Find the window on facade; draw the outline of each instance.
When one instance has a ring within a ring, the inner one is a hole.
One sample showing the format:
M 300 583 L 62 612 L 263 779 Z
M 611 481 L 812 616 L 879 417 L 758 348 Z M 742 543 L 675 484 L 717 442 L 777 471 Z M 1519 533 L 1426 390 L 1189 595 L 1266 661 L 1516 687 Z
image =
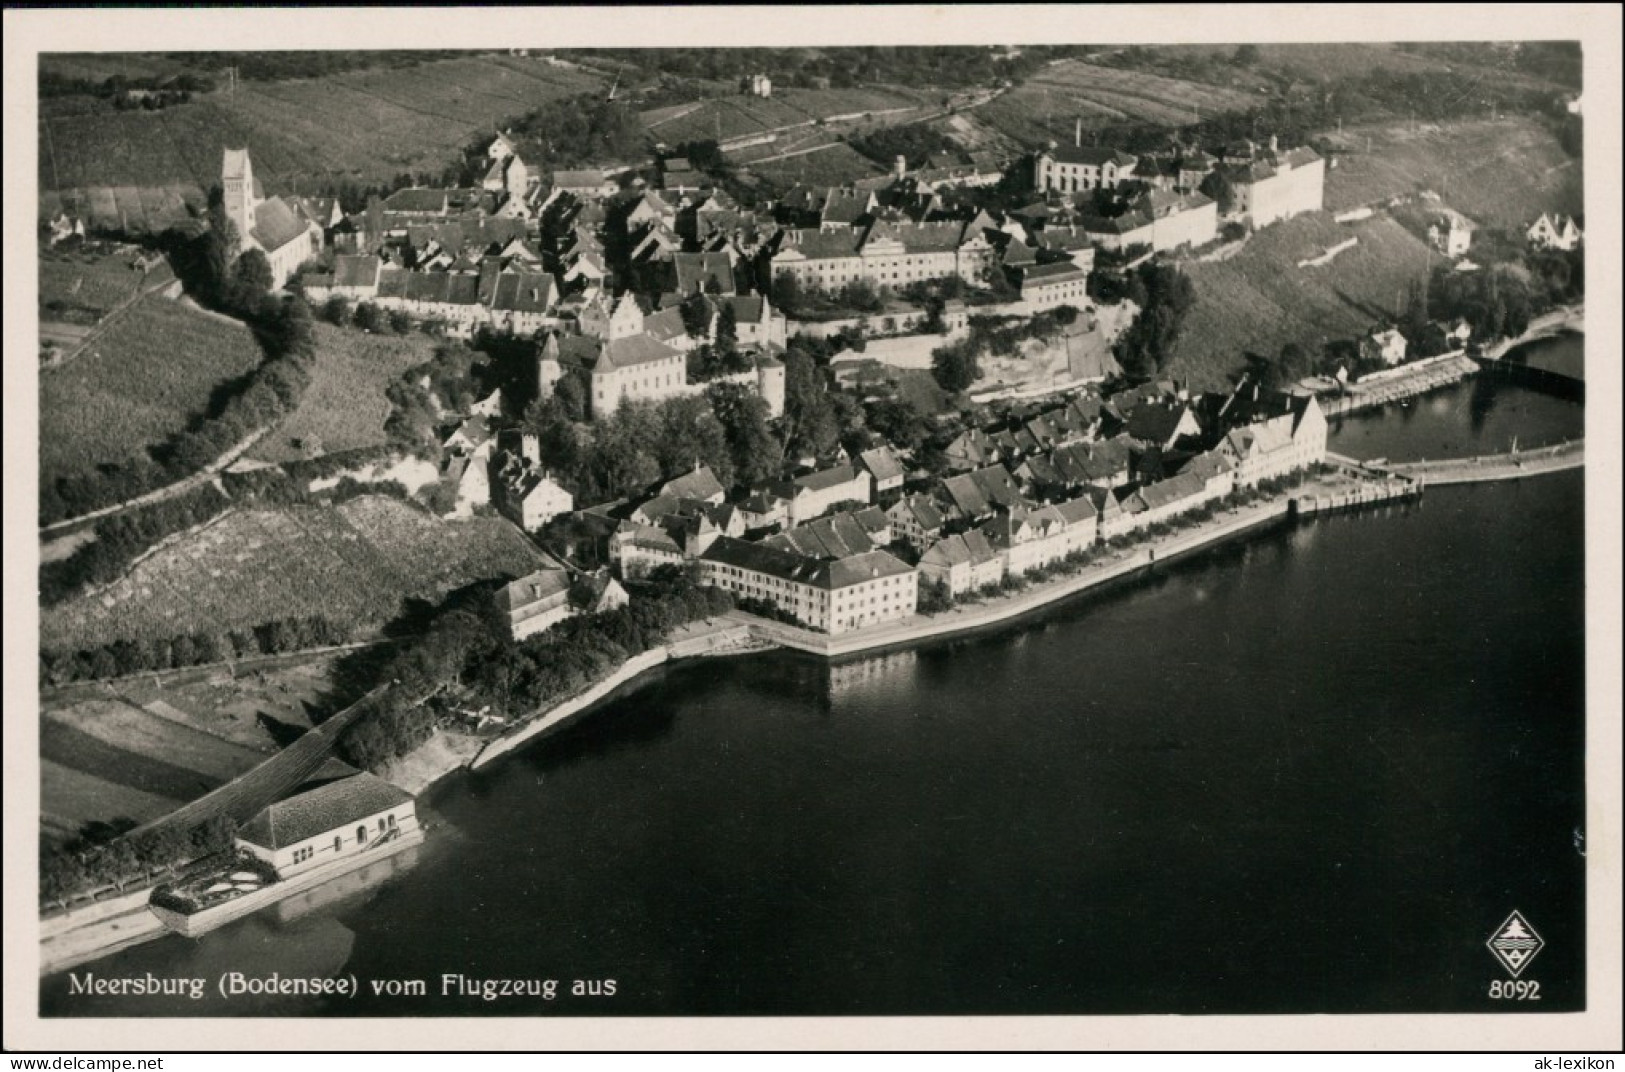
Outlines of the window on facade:
M 356 839 L 358 844 L 362 844 L 366 843 L 367 833 L 366 827 L 363 825 L 356 828 Z
M 337 835 L 334 838 L 333 848 L 335 853 L 338 853 L 342 851 L 342 837 Z

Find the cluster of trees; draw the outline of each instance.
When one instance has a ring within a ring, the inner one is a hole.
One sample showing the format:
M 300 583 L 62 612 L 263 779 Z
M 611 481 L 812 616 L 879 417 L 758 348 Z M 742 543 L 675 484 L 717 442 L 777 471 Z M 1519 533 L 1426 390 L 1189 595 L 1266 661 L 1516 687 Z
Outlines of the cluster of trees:
M 608 101 L 601 92 L 591 92 L 554 101 L 513 121 L 510 127 L 511 135 L 522 144 L 520 151 L 527 163 L 548 168 L 570 167 L 581 163 L 627 160 L 643 156 L 646 152 L 647 133 L 634 110 L 625 101 Z
M 925 124 L 909 124 L 879 128 L 855 135 L 849 139 L 849 144 L 861 153 L 890 168 L 898 156 L 904 157 L 911 167 L 919 166 L 929 154 L 941 152 L 955 152 L 958 146 L 945 131 Z
M 75 842 L 42 848 L 39 863 L 39 895 L 42 906 L 64 906 L 74 897 L 112 887 L 120 891 L 165 872 L 173 874 L 178 867 L 204 856 L 232 850 L 237 827 L 229 817 L 217 816 L 190 830 L 165 826 L 140 834 L 126 834 L 135 824 L 125 821 L 104 831 L 115 835 L 114 840 L 98 843 L 84 837 Z
M 792 272 L 780 272 L 773 280 L 770 297 L 774 306 L 790 317 L 805 317 L 813 313 L 828 317 L 843 315 L 877 313 L 883 309 L 892 292 L 890 288 L 867 279 L 855 279 L 831 291 L 819 286 L 803 284 Z
M 94 527 L 94 539 L 80 546 L 66 558 L 42 564 L 40 575 L 40 598 L 43 606 L 57 605 L 84 587 L 105 584 L 122 575 L 132 560 L 162 539 L 200 524 L 216 516 L 229 506 L 229 498 L 212 485 L 206 485 L 186 494 L 102 519 Z
M 1148 379 L 1166 369 L 1173 358 L 1175 345 L 1182 330 L 1185 318 L 1195 301 L 1194 286 L 1177 266 L 1148 262 L 1130 273 L 1134 282 L 1127 282 L 1127 294 L 1142 311 L 1115 344 L 1114 355 L 1128 377 L 1136 379 Z
M 753 367 L 751 358 L 734 348 L 717 345 L 703 345 L 689 352 L 686 359 L 688 380 L 692 383 L 707 382 L 722 376 L 748 371 Z
M 581 502 L 602 502 L 630 495 L 661 479 L 692 469 L 696 462 L 710 466 L 726 487 L 734 483 L 736 472 L 728 431 L 705 397 L 675 398 L 656 403 L 625 403 L 612 415 L 586 424 L 566 410 L 567 402 L 557 395 L 530 408 L 523 424 L 538 435 L 542 452 L 555 478 Z
M 372 302 L 365 301 L 352 305 L 351 301 L 339 294 L 329 298 L 322 306 L 322 316 L 325 321 L 339 327 L 353 326 L 364 331 L 375 334 L 385 333 L 406 334 L 414 328 L 414 319 L 401 309 L 385 309 Z M 423 321 L 421 325 L 426 332 L 433 333 L 438 322 L 431 319 Z
M 1023 46 L 1017 56 L 981 46 L 877 47 L 746 49 L 639 49 L 594 50 L 594 57 L 605 56 L 648 72 L 685 78 L 728 81 L 759 72 L 768 73 L 776 87 L 819 88 L 848 88 L 865 84 L 954 87 L 991 84 L 1004 79 L 1018 81 L 1035 72 L 1052 59 L 1084 53 L 1084 49 L 1072 46 Z
M 398 647 L 379 672 L 379 679 L 398 682 L 397 688 L 347 730 L 339 742 L 340 752 L 353 764 L 374 770 L 428 741 L 441 719 L 450 717 L 458 706 L 486 706 L 520 719 L 567 697 L 608 675 L 630 658 L 659 645 L 680 625 L 724 612 L 734 605 L 725 591 L 700 587 L 688 571 L 665 566 L 636 588 L 634 601 L 614 611 L 572 618 L 541 634 L 513 642 L 504 613 L 494 604 L 494 591 L 444 607 L 421 636 Z
M 420 444 L 433 441 L 443 411 L 466 413 L 472 405 L 487 393 L 485 378 L 488 369 L 478 352 L 459 342 L 449 341 L 437 347 L 433 357 L 428 362 L 413 367 L 386 387 L 386 396 L 393 406 L 385 424 L 386 433 L 395 441 L 407 444 Z
M 216 632 L 197 632 L 162 638 L 144 638 L 139 641 L 123 640 L 85 650 L 70 652 L 42 651 L 40 658 L 41 680 L 53 686 L 88 680 L 104 680 L 147 671 L 175 670 L 262 655 L 282 654 L 347 643 L 351 638 L 350 629 L 321 615 L 277 619 L 249 628 Z
M 117 73 L 100 81 L 64 73 L 45 66 L 40 70 L 38 83 L 40 99 L 74 96 L 91 96 L 111 101 L 115 107 L 129 107 L 132 100 L 139 108 L 147 99 L 156 102 L 146 107 L 161 107 L 166 103 L 178 103 L 189 101 L 194 93 L 208 93 L 216 87 L 212 78 L 190 71 L 166 77 L 129 77 Z

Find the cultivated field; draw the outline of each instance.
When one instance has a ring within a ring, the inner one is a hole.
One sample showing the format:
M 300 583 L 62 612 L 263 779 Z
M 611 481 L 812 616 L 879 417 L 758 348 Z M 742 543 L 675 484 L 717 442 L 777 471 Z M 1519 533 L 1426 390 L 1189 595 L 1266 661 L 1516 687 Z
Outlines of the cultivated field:
M 548 102 L 598 86 L 598 76 L 531 57 L 463 57 L 399 70 L 370 70 L 303 80 L 242 83 L 232 95 L 221 90 L 163 110 L 51 116 L 40 120 L 40 187 L 57 195 L 42 198 L 42 212 L 61 206 L 88 215 L 87 223 L 158 230 L 186 216 L 186 203 L 201 204 L 207 187 L 217 182 L 224 147 L 250 147 L 257 175 L 271 193 L 285 192 L 305 181 L 348 176 L 364 182 L 384 181 L 404 171 L 440 172 L 473 136 Z
M 837 185 L 879 175 L 886 170 L 848 145 L 838 144 L 825 149 L 784 159 L 749 165 L 750 174 L 778 189 L 785 190 L 799 183 L 811 185 Z
M 318 349 L 311 381 L 295 411 L 254 446 L 251 457 L 275 463 L 385 443 L 384 424 L 391 410 L 384 389 L 408 369 L 431 359 L 436 341 L 424 335 L 387 336 L 317 324 Z
M 1086 129 L 1130 121 L 1172 126 L 1187 125 L 1223 111 L 1240 111 L 1259 104 L 1260 96 L 1241 87 L 1230 89 L 1141 72 L 1069 60 L 1051 66 L 1023 84 L 976 110 L 979 120 L 1030 146 L 1052 139 L 1071 140 L 1079 118 Z
M 293 616 L 321 615 L 350 627 L 378 625 L 397 614 L 405 598 L 431 599 L 477 580 L 520 575 L 541 565 L 541 554 L 512 524 L 496 518 L 477 518 L 461 523 L 444 522 L 408 504 L 384 497 L 365 497 L 341 505 L 238 511 L 151 556 L 107 590 L 43 611 L 40 643 L 46 649 L 79 649 L 119 640 L 238 629 Z
M 817 121 L 859 122 L 867 115 L 897 123 L 934 109 L 933 99 L 926 93 L 893 87 L 820 90 L 776 89 L 771 98 L 759 98 L 742 94 L 719 97 L 700 102 L 656 109 L 640 114 L 646 128 L 659 140 L 672 145 L 692 140 L 721 140 L 811 125 Z
M 1516 117 L 1413 126 L 1403 122 L 1347 129 L 1329 140 L 1346 150 L 1327 173 L 1325 206 L 1333 212 L 1427 189 L 1440 193 L 1445 202 L 1484 226 L 1521 229 L 1547 210 L 1579 215 L 1583 210 L 1582 163 L 1567 154 L 1549 129 L 1532 118 Z
M 247 327 L 160 296 L 149 295 L 117 316 L 75 359 L 58 369 L 42 370 L 40 382 L 40 479 L 47 481 L 101 464 L 125 461 L 184 429 L 190 420 L 208 411 L 214 393 L 225 384 L 255 369 L 263 356 Z
M 147 276 L 131 266 L 133 255 L 54 254 L 47 252 L 39 260 L 39 311 L 42 320 L 59 320 L 72 323 L 93 324 L 114 308 L 135 294 Z
M 150 821 L 253 767 L 311 724 L 310 712 L 331 710 L 330 656 L 309 663 L 235 674 L 225 668 L 164 676 L 162 683 L 146 678 L 135 678 L 45 699 L 42 715 L 42 833 L 53 840 L 70 838 L 90 822 Z
M 1231 376 L 1245 366 L 1244 352 L 1274 355 L 1289 341 L 1314 349 L 1328 341 L 1353 336 L 1398 314 L 1410 282 L 1422 278 L 1428 259 L 1426 244 L 1383 214 L 1353 225 L 1337 225 L 1327 213 L 1314 213 L 1273 225 L 1252 236 L 1244 249 L 1227 261 L 1190 264 L 1185 270 L 1196 288 L 1196 303 L 1188 315 L 1170 372 L 1200 390 L 1227 387 Z M 1328 265 L 1300 268 L 1294 266 L 1353 236 L 1360 244 L 1337 255 Z

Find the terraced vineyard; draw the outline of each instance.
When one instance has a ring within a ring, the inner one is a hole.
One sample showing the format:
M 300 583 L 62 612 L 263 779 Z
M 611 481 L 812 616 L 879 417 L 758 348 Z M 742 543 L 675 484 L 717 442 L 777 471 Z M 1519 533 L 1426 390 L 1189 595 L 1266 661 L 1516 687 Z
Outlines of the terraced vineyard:
M 424 335 L 374 335 L 317 323 L 317 353 L 310 382 L 294 412 L 256 444 L 251 454 L 254 458 L 274 462 L 289 461 L 309 456 L 309 445 L 318 444 L 323 454 L 384 444 L 384 423 L 392 410 L 384 389 L 408 369 L 431 359 L 436 341 Z
M 1051 139 L 1070 140 L 1080 118 L 1087 129 L 1131 121 L 1178 127 L 1224 111 L 1243 111 L 1260 103 L 1257 94 L 1241 88 L 1226 88 L 1141 72 L 1069 60 L 1054 64 L 1016 88 L 977 110 L 978 119 L 1032 146 Z
M 336 507 L 314 506 L 235 512 L 153 555 L 105 591 L 43 611 L 40 644 L 47 649 L 78 649 L 122 639 L 162 638 L 203 631 L 227 631 L 294 616 L 321 615 L 348 626 L 374 626 L 397 614 L 404 598 L 432 599 L 477 580 L 521 575 L 541 565 L 543 556 L 512 524 L 494 517 L 446 523 L 409 504 L 383 497 L 363 497 Z
M 1185 270 L 1195 286 L 1197 299 L 1183 327 L 1171 373 L 1189 380 L 1193 389 L 1216 389 L 1228 386 L 1230 376 L 1243 368 L 1247 351 L 1274 355 L 1289 341 L 1314 349 L 1326 341 L 1355 335 L 1398 314 L 1410 281 L 1421 278 L 1428 260 L 1427 246 L 1393 219 L 1380 215 L 1352 226 L 1335 224 L 1327 213 L 1314 213 L 1272 225 L 1251 237 L 1246 247 L 1230 260 L 1189 265 Z M 1294 266 L 1353 236 L 1360 242 L 1323 266 L 1299 268 Z
M 287 190 L 306 180 L 347 176 L 364 182 L 384 181 L 404 171 L 440 172 L 476 134 L 549 102 L 599 86 L 599 77 L 578 69 L 555 66 L 538 57 L 463 57 L 399 70 L 368 70 L 305 80 L 241 84 L 233 95 L 218 91 L 189 103 L 158 110 L 49 115 L 41 119 L 39 176 L 43 213 L 62 208 L 87 215 L 87 223 L 137 230 L 158 230 L 187 216 L 187 206 L 201 207 L 207 187 L 217 182 L 223 149 L 249 145 L 257 174 L 271 192 Z
M 110 321 L 102 334 L 90 341 L 84 352 L 60 369 L 42 371 L 40 386 L 40 475 L 46 482 L 102 464 L 127 461 L 185 428 L 190 420 L 206 412 L 220 387 L 258 367 L 263 354 L 246 326 L 157 295 L 148 295 Z
M 1337 211 L 1431 188 L 1451 206 L 1484 226 L 1522 229 L 1544 212 L 1583 213 L 1583 169 L 1580 161 L 1568 155 L 1548 127 L 1525 116 L 1415 125 L 1401 122 L 1352 128 L 1329 138 L 1345 150 L 1326 174 L 1326 208 Z

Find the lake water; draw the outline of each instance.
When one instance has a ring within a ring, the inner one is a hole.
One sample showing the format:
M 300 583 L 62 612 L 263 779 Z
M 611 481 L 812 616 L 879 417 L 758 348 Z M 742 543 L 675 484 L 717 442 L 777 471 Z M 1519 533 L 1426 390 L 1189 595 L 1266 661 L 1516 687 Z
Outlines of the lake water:
M 421 803 L 435 827 L 408 869 L 288 920 L 262 913 L 196 941 L 170 937 L 84 967 L 103 975 L 353 972 L 365 992 L 358 1000 L 200 1001 L 70 996 L 65 975 L 44 981 L 45 1015 L 302 1013 L 321 1015 L 841 1014 L 1492 1011 L 1512 1008 L 1486 997 L 1490 981 L 1506 977 L 1484 943 L 1515 908 L 1548 943 L 1522 977 L 1542 984 L 1536 1012 L 1584 1007 L 1584 859 L 1575 845 L 1584 803 L 1583 474 L 1573 471 L 1518 483 L 1430 489 L 1421 503 L 1279 527 L 997 633 L 833 665 L 785 653 L 680 664 L 486 773 L 453 779 Z M 1368 456 L 1432 456 L 1447 441 L 1483 453 L 1504 432 L 1558 437 L 1579 425 L 1578 408 L 1502 384 L 1470 384 L 1412 407 L 1344 421 L 1333 448 Z M 556 999 L 443 996 L 442 975 L 562 980 Z M 425 980 L 423 997 L 371 997 L 372 980 Z M 570 982 L 614 979 L 614 996 L 572 996 Z

